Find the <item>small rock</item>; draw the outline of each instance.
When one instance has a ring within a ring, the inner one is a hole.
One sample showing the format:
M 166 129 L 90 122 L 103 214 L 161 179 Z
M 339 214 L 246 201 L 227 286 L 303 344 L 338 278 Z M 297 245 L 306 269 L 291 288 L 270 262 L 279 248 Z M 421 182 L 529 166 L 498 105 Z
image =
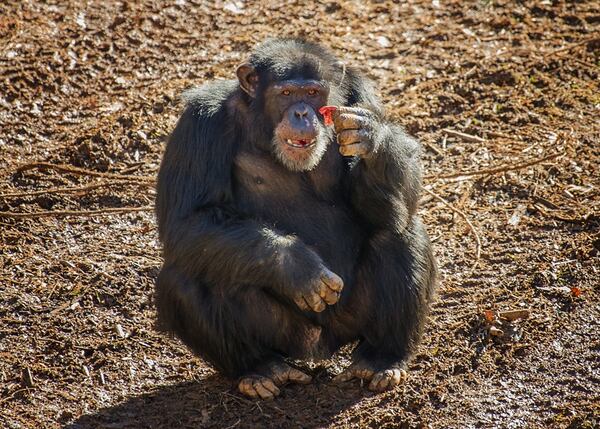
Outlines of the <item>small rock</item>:
M 491 326 L 489 330 L 490 335 L 498 337 L 500 337 L 504 336 L 504 331 L 495 327 L 496 326 Z
M 382 47 L 387 48 L 391 46 L 391 42 L 390 41 L 387 37 L 383 36 L 379 36 L 376 40 L 378 44 Z
M 158 113 L 162 113 L 164 110 L 164 104 L 159 102 L 158 102 L 153 105 L 153 113 L 158 114 Z

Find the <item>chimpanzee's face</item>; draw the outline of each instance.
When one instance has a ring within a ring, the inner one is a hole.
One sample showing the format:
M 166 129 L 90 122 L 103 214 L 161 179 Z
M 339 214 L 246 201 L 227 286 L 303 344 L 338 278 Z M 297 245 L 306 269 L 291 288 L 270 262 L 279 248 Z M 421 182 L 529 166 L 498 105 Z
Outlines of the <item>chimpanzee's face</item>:
M 294 61 L 288 61 L 273 67 L 269 70 L 257 71 L 251 63 L 241 64 L 236 71 L 241 89 L 257 102 L 253 108 L 262 110 L 258 114 L 263 117 L 264 121 L 273 130 L 271 144 L 274 155 L 284 166 L 293 171 L 307 171 L 312 169 L 319 163 L 325 152 L 332 133 L 327 130 L 317 112 L 328 100 L 330 90 L 328 81 L 320 78 L 320 62 L 310 61 L 303 57 Z M 276 68 L 279 73 L 272 73 Z M 275 75 L 284 76 L 278 79 Z
M 328 102 L 329 89 L 326 83 L 314 80 L 294 79 L 271 83 L 264 93 L 266 115 L 270 118 L 274 126 L 272 142 L 272 148 L 276 157 L 289 169 L 295 171 L 305 171 L 313 169 L 319 162 L 325 152 L 328 142 L 327 132 L 317 111 Z

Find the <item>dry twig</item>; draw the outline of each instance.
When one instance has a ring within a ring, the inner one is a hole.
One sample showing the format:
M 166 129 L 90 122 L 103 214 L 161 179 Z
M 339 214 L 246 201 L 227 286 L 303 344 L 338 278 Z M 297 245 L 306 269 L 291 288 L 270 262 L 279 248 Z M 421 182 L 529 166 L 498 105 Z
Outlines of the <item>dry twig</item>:
M 28 391 L 29 389 L 28 387 L 24 387 L 24 388 L 17 389 L 15 390 L 11 393 L 4 397 L 0 398 L 0 404 L 7 402 L 12 399 L 18 394 L 22 392 Z
M 77 187 L 64 187 L 50 188 L 37 191 L 8 193 L 4 194 L 0 194 L 0 198 L 4 199 L 9 198 L 19 198 L 60 193 L 67 193 L 84 192 L 104 187 L 112 187 L 118 185 L 122 187 L 123 183 L 107 182 L 98 183 Z M 134 183 L 132 184 L 143 186 L 150 186 L 154 184 L 147 182 L 143 182 L 141 183 Z
M 428 149 L 435 153 L 437 155 L 441 157 L 444 157 L 444 153 L 442 151 L 435 147 L 436 146 L 428 142 L 423 142 L 423 145 Z
M 564 153 L 556 153 L 542 158 L 514 165 L 504 165 L 497 167 L 467 172 L 447 174 L 448 175 L 430 175 L 424 177 L 427 179 L 448 179 L 457 178 L 464 179 L 475 176 L 480 176 L 491 175 L 504 172 L 517 170 L 562 157 Z
M 0 211 L 0 217 L 17 218 L 30 218 L 45 217 L 80 216 L 90 216 L 105 215 L 119 213 L 124 213 L 144 211 L 154 211 L 154 206 L 144 206 L 142 207 L 132 207 L 112 208 L 108 208 L 96 210 L 82 211 L 73 210 L 55 211 L 43 211 L 27 213 L 17 213 Z
M 154 182 L 156 177 L 150 176 L 138 176 L 110 173 L 106 173 L 84 169 L 77 167 L 66 165 L 47 163 L 49 162 L 34 162 L 32 163 L 25 164 L 17 168 L 17 172 L 21 172 L 33 169 L 46 168 L 78 175 L 84 175 L 122 180 L 145 182 Z
M 572 44 L 570 45 L 553 50 L 542 55 L 546 58 L 553 55 L 560 53 L 564 53 L 569 51 L 580 46 L 600 40 L 600 38 L 596 37 L 592 37 Z
M 476 242 L 476 259 L 479 260 L 481 253 L 481 241 L 479 235 L 471 222 L 465 213 L 448 202 L 443 198 L 427 188 L 423 188 L 425 191 L 427 193 L 439 201 L 445 206 L 462 217 L 465 221 L 474 237 Z
M 532 204 L 531 208 L 539 212 L 543 215 L 551 218 L 565 222 L 576 224 L 583 224 L 600 220 L 600 217 L 593 212 L 589 212 L 581 217 L 571 217 L 565 216 L 560 213 L 556 213 L 552 210 L 548 211 L 542 205 L 538 204 Z
M 450 129 L 446 128 L 445 127 L 442 131 L 447 134 L 451 136 L 457 137 L 469 142 L 484 143 L 486 140 L 480 137 Z

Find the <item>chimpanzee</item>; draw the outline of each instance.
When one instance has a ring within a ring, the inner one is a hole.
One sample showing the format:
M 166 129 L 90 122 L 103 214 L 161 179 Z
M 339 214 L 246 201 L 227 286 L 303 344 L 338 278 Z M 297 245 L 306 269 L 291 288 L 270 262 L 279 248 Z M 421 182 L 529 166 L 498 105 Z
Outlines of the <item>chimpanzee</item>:
M 160 236 L 164 246 L 164 264 L 157 280 L 156 299 L 160 325 L 180 337 L 192 350 L 226 375 L 239 378 L 238 390 L 251 397 L 272 398 L 286 382 L 308 383 L 312 378 L 287 360 L 328 358 L 343 345 L 357 341 L 351 366 L 334 379 L 335 383 L 357 378 L 370 380 L 369 388 L 377 392 L 392 388 L 404 380 L 406 362 L 418 343 L 436 281 L 436 269 L 429 238 L 416 212 L 421 183 L 420 145 L 386 117 L 370 82 L 355 69 L 344 65 L 320 45 L 299 39 L 269 39 L 257 47 L 237 70 L 237 80 L 214 81 L 184 94 L 187 105 L 168 141 L 158 176 L 156 209 Z M 325 104 L 339 106 L 333 115 L 333 127 L 327 127 L 318 112 Z

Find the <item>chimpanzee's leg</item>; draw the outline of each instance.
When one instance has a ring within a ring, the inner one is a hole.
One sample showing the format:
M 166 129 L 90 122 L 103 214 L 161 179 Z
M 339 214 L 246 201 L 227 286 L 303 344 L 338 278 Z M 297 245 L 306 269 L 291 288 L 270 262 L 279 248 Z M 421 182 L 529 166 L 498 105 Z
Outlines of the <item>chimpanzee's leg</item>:
M 402 235 L 389 231 L 379 230 L 369 239 L 358 267 L 356 284 L 347 302 L 343 304 L 345 310 L 358 314 L 362 325 L 359 329 L 360 342 L 354 353 L 352 366 L 336 377 L 336 381 L 345 381 L 355 377 L 371 380 L 369 389 L 380 391 L 391 388 L 400 383 L 406 375 L 404 368 L 419 341 L 436 281 L 436 268 L 429 239 L 423 226 L 418 218 L 414 218 Z
M 319 346 L 320 329 L 290 305 L 279 301 L 262 290 L 254 287 L 240 288 L 234 292 L 221 290 L 218 286 L 208 286 L 187 277 L 174 267 L 164 267 L 157 281 L 157 304 L 160 323 L 167 329 L 173 332 L 196 353 L 228 376 L 242 377 L 239 386 L 240 391 L 248 396 L 268 398 L 280 393 L 276 386 L 290 381 L 304 383 L 311 381 L 309 376 L 289 366 L 283 361 L 284 357 L 298 358 L 311 356 Z

